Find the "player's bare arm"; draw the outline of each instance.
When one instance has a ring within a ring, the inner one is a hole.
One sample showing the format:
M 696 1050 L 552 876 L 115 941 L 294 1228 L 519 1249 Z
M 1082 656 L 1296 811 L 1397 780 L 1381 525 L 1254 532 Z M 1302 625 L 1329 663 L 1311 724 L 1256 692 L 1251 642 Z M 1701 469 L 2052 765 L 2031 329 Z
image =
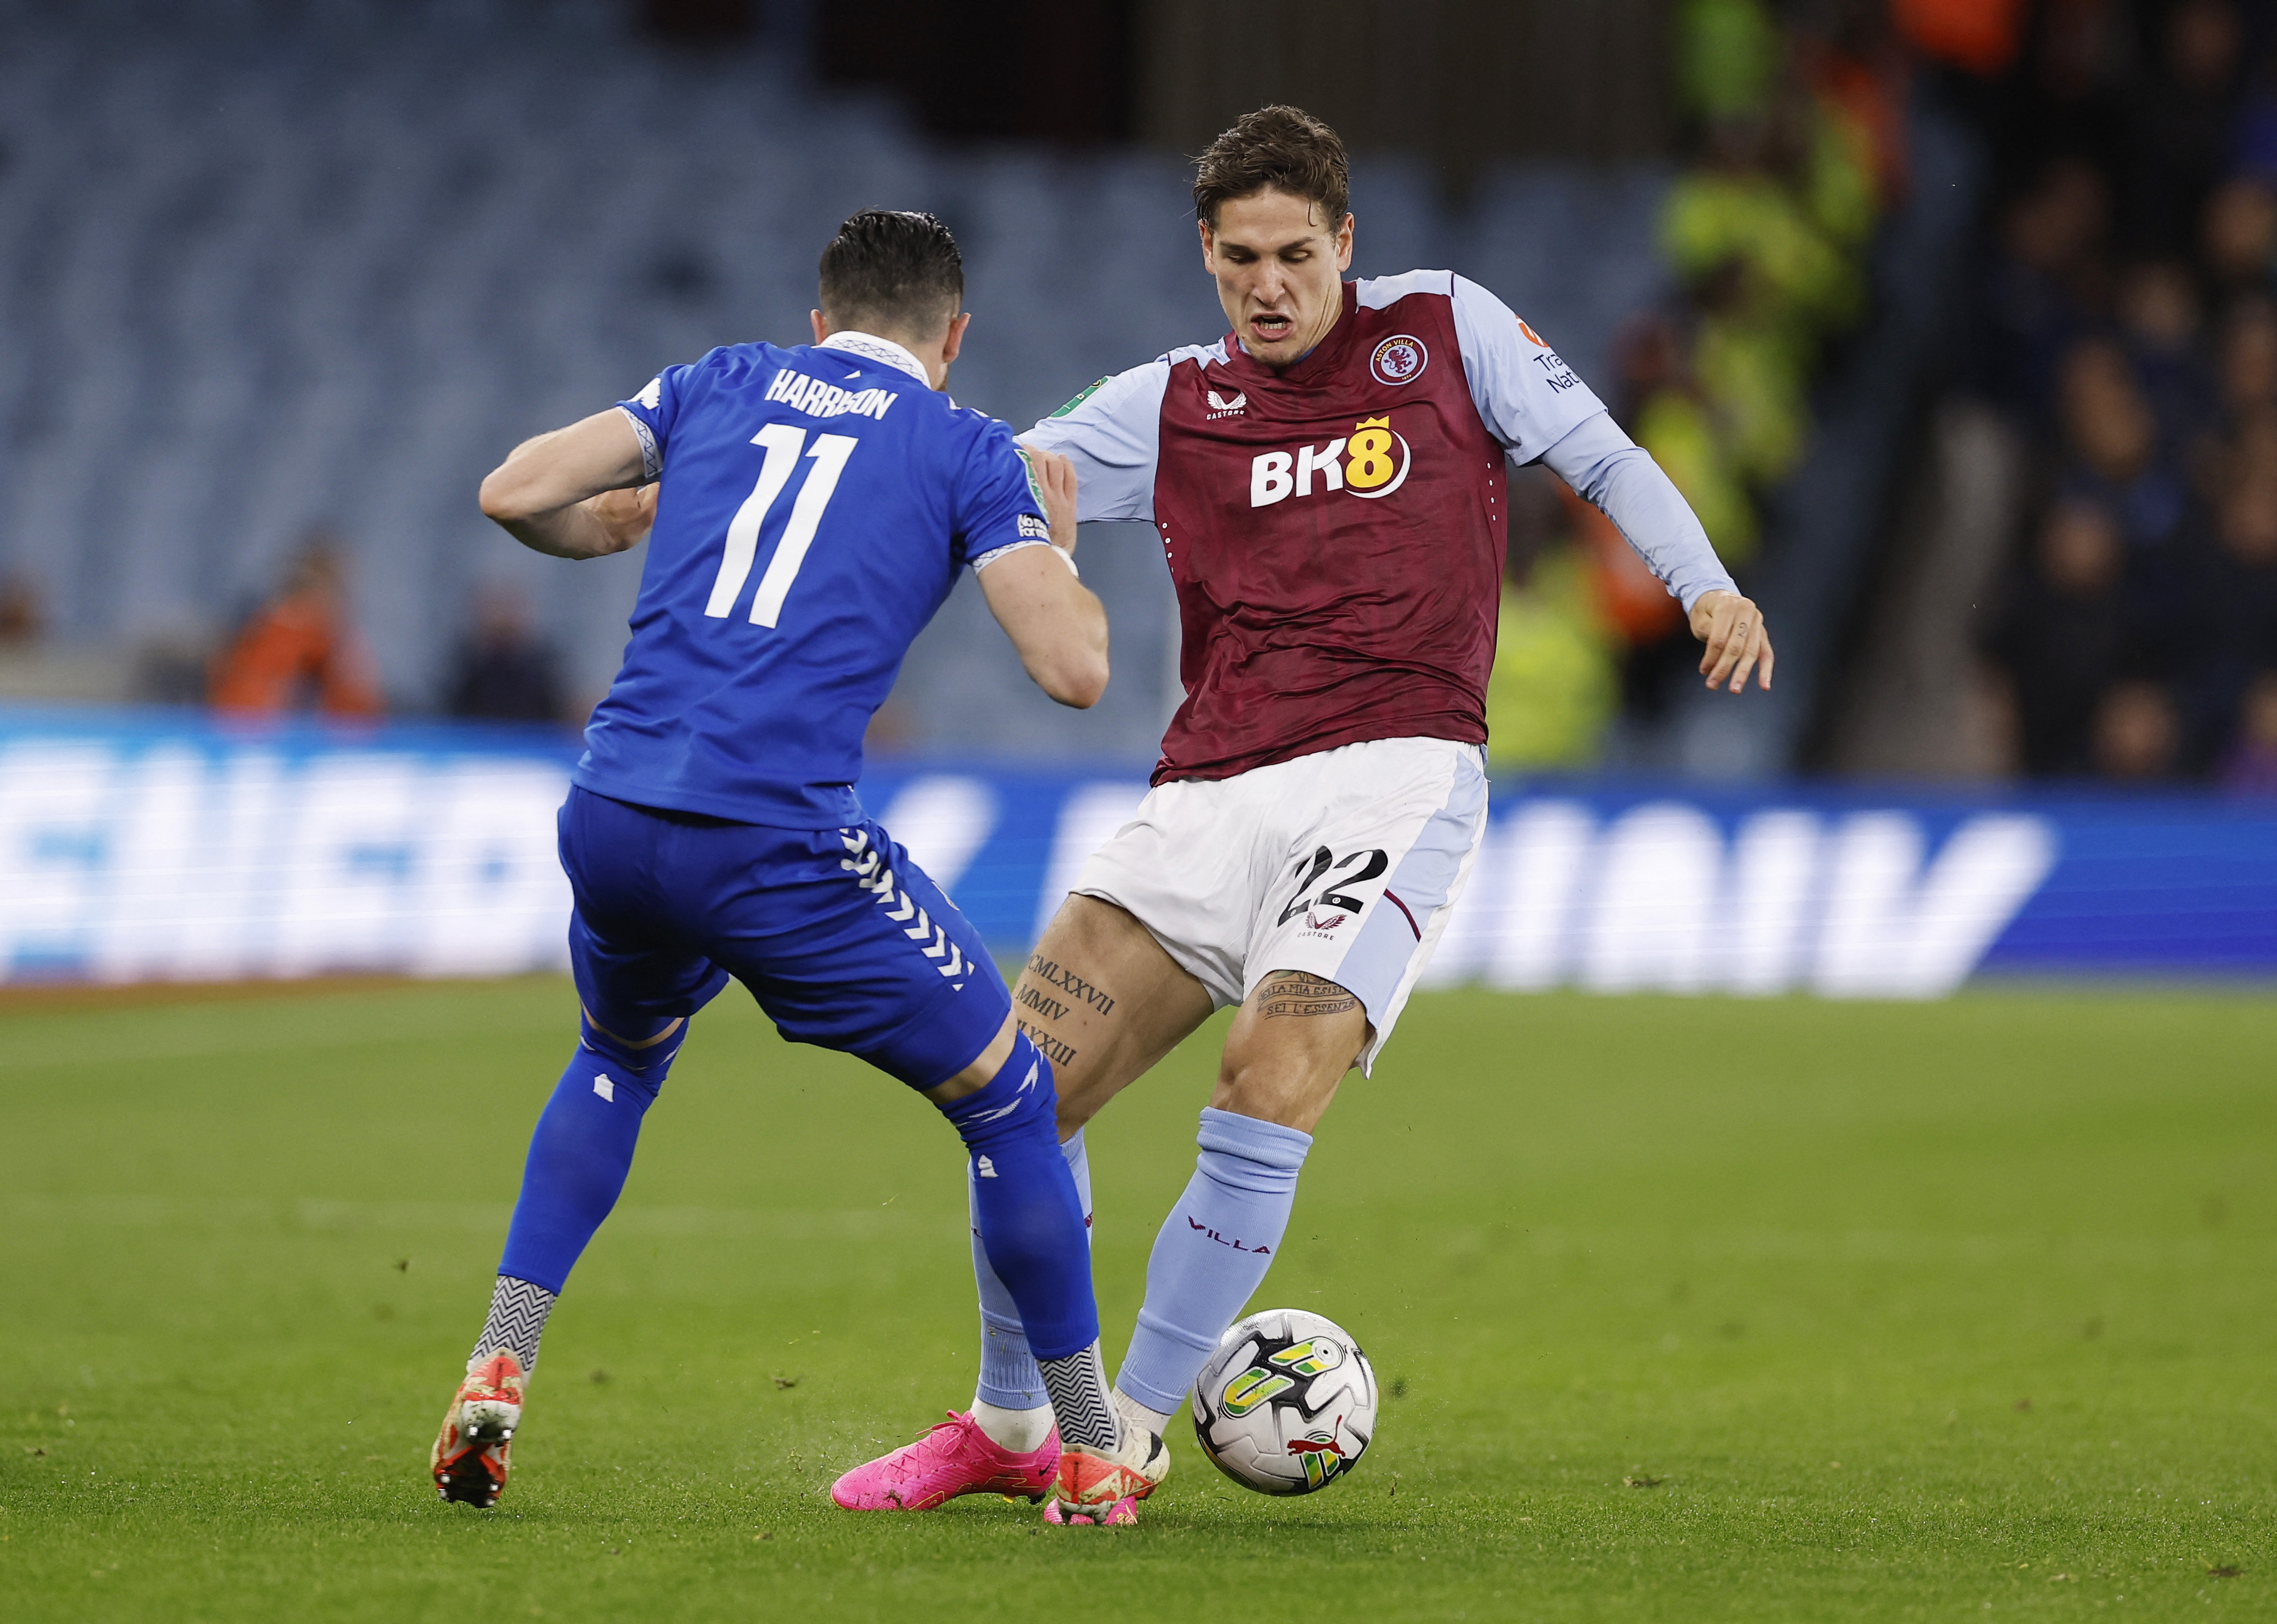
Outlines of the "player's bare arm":
M 1078 709 L 1088 709 L 1102 696 L 1109 676 L 1108 620 L 1100 599 L 1082 585 L 1071 565 L 1076 539 L 1076 474 L 1069 459 L 1047 450 L 1024 447 L 1023 452 L 1042 491 L 1052 535 L 1050 545 L 1021 547 L 988 559 L 978 576 L 985 600 L 1021 657 L 1029 677 L 1056 702 Z
M 624 489 L 611 489 L 588 499 L 584 505 L 620 550 L 628 550 L 647 539 L 654 525 L 659 485 L 651 482 Z
M 1728 683 L 1728 691 L 1735 694 L 1742 692 L 1752 670 L 1763 691 L 1771 690 L 1775 656 L 1760 610 L 1752 600 L 1734 593 L 1717 590 L 1704 594 L 1694 604 L 1689 617 L 1692 632 L 1706 646 L 1699 667 L 1711 690 Z
M 643 485 L 646 479 L 641 440 L 623 413 L 613 407 L 520 444 L 482 483 L 479 498 L 483 512 L 525 546 L 550 556 L 580 560 L 625 551 L 647 534 L 648 522 L 628 523 L 639 513 L 613 509 L 606 516 L 588 504 L 592 497 Z M 653 503 L 649 504 L 647 520 L 652 522 Z

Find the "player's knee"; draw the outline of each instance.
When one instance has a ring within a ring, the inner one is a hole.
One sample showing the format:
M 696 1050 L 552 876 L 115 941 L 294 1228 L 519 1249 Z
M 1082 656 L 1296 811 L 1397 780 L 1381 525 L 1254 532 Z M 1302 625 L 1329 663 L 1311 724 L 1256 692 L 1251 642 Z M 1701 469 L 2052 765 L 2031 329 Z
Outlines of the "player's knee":
M 1013 1049 L 1018 1028 L 1012 1014 L 1008 1011 L 996 1035 L 971 1063 L 943 1082 L 923 1090 L 928 1099 L 942 1109 L 987 1086 L 1005 1066 Z
M 613 1016 L 605 1024 L 581 1007 L 581 1041 L 583 1046 L 646 1083 L 651 1092 L 661 1083 L 687 1037 L 690 1024 L 685 1017 L 652 1018 Z
M 1320 1052 L 1298 1044 L 1252 1043 L 1237 1048 L 1230 1043 L 1210 1104 L 1215 1109 L 1309 1133 L 1326 1112 L 1352 1062 L 1322 1058 L 1329 1054 L 1343 1056 L 1343 1046 Z
M 1057 1101 L 1055 1108 L 1055 1126 L 1058 1137 L 1063 1144 L 1085 1127 L 1095 1112 L 1095 1107 L 1088 1106 L 1085 1102 L 1062 1095 Z
M 994 1078 L 981 1089 L 939 1105 L 968 1145 L 978 1151 L 988 1145 L 1040 1133 L 1058 1143 L 1057 1097 L 1050 1063 L 1025 1035 L 1016 1030 L 1009 1054 Z

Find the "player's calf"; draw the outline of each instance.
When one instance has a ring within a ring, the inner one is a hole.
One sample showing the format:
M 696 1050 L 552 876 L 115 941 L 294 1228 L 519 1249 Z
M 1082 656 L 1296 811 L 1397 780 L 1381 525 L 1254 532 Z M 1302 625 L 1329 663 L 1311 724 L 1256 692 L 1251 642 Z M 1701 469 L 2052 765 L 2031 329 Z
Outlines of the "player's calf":
M 1122 1429 L 1109 1400 L 1099 1354 L 1097 1315 L 1091 1285 L 1089 1248 L 1082 1203 L 1057 1136 L 1055 1089 L 1050 1065 L 1024 1035 L 1015 1033 L 1009 1058 L 994 1077 L 979 1090 L 940 1106 L 970 1148 L 973 1214 L 986 1259 L 1013 1301 L 1057 1422 L 1062 1448 L 1113 1449 L 1122 1443 Z
M 1312 1142 L 1309 1134 L 1211 1107 L 1201 1112 L 1196 1172 L 1164 1223 L 1149 1258 L 1146 1295 L 1116 1385 L 1120 1392 L 1157 1414 L 1175 1414 L 1218 1339 L 1260 1284 L 1281 1244 L 1293 1206 L 1299 1172 Z
M 620 1195 L 632 1162 L 646 1111 L 657 1097 L 689 1028 L 685 1021 L 660 1022 L 662 1041 L 622 1038 L 587 1016 L 582 1020 L 580 1041 L 533 1133 L 522 1185 L 499 1271 L 501 1276 L 530 1281 L 557 1294 Z
M 641 1124 L 686 1036 L 686 1021 L 649 1022 L 659 1028 L 651 1037 L 628 1040 L 586 1019 L 582 1023 L 580 1043 L 536 1127 L 489 1314 L 430 1456 L 430 1471 L 442 1499 L 487 1507 L 495 1504 L 507 1480 L 511 1440 L 520 1423 L 524 1385 L 534 1370 L 545 1323 L 569 1272 L 617 1198 L 630 1166 Z

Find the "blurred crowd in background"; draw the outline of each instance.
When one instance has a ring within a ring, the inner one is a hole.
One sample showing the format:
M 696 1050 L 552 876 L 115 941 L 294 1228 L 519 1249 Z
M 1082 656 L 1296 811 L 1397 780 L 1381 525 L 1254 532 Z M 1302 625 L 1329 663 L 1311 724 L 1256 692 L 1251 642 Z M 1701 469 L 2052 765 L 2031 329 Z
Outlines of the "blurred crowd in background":
M 161 638 L 148 641 L 125 662 L 106 649 L 95 657 L 118 668 L 95 678 L 96 686 L 119 690 L 118 696 L 147 703 L 199 706 L 240 717 L 313 716 L 337 721 L 371 721 L 390 713 L 372 652 L 354 621 L 346 587 L 347 557 L 337 539 L 320 530 L 307 535 L 271 596 L 245 605 L 236 625 L 219 639 Z M 590 700 L 575 701 L 564 684 L 558 652 L 534 626 L 527 597 L 505 585 L 492 585 L 477 591 L 443 687 L 442 714 L 461 719 L 581 727 Z M 42 642 L 45 626 L 38 589 L 30 577 L 12 575 L 0 581 L 0 659 L 29 654 Z M 75 663 L 65 654 L 62 679 L 68 683 Z
M 339 272 L 309 331 L 372 360 L 373 380 L 310 372 L 311 406 L 355 398 L 374 423 L 426 414 L 360 499 L 331 469 L 361 468 L 353 418 L 312 433 L 329 463 L 272 432 L 261 539 L 233 549 L 223 518 L 171 555 L 173 466 L 233 441 L 202 402 L 232 388 L 175 367 L 184 416 L 144 481 L 156 497 L 104 509 L 41 450 L 39 358 L 0 354 L 25 390 L 10 456 L 50 482 L 0 538 L 0 698 L 95 697 L 357 719 L 409 712 L 576 726 L 605 682 L 632 576 L 533 573 L 480 529 L 459 489 L 519 435 L 712 340 L 793 336 L 816 230 L 853 203 L 935 194 L 966 239 L 984 318 L 1043 310 L 1049 329 L 974 345 L 968 398 L 1020 422 L 1098 368 L 1199 337 L 1214 317 L 1190 247 L 1174 155 L 1257 99 L 1309 99 L 1352 140 L 1365 274 L 1451 263 L 1536 318 L 1678 484 L 1787 646 L 1827 645 L 1781 668 L 1795 721 L 1772 769 L 2215 784 L 2277 793 L 2277 8 L 2235 0 L 1608 0 L 1584 14 L 1546 0 L 1447 4 L 1439 61 L 1456 78 L 1486 57 L 1557 48 L 1579 86 L 1526 130 L 1496 125 L 1452 92 L 1422 110 L 1337 57 L 1306 57 L 1271 83 L 1196 55 L 1263 0 L 1079 4 L 1086 27 L 1037 35 L 1042 0 L 975 7 L 959 49 L 1055 41 L 1011 101 L 986 95 L 986 74 L 881 77 L 850 7 L 826 0 L 592 1 L 548 12 L 512 0 L 429 0 L 402 11 L 344 4 L 289 48 L 384 115 L 457 29 L 506 63 L 523 40 L 546 42 L 552 79 L 623 87 L 629 113 L 513 80 L 512 100 L 479 95 L 486 68 L 435 94 L 464 126 L 437 164 L 495 122 L 497 152 L 423 177 L 392 206 L 416 213 L 494 186 L 468 261 L 493 280 L 446 322 L 411 286 L 401 300 L 438 353 L 430 382 L 337 325 L 386 274 Z M 1680 612 L 1607 521 L 1540 468 L 1518 472 L 1489 718 L 1496 767 L 1528 772 L 1684 767 L 1663 745 L 1698 653 Z M 1175 700 L 1167 580 L 1122 537 L 1093 551 L 1117 626 L 1120 711 L 1073 727 L 1027 693 L 964 592 L 953 600 L 880 723 L 879 743 L 922 749 L 1141 751 Z M 1902 406 L 1869 538 L 1831 565 L 1817 598 L 1784 596 L 1781 573 L 1813 550 L 1842 550 L 1792 492 L 1816 456 L 1870 467 L 1829 401 L 1881 386 L 1859 372 L 1877 323 L 1932 260 L 1888 252 L 1921 196 L 1924 119 L 1962 131 L 1981 177 L 1919 378 L 1891 376 Z M 572 231 L 514 189 L 555 144 L 599 159 L 637 119 L 618 189 L 647 187 L 698 102 L 728 147 L 673 175 L 678 212 L 618 231 L 642 292 L 544 258 L 552 285 L 485 315 L 521 274 L 513 213 Z M 1913 497 L 1953 482 L 1953 406 L 2007 473 L 1974 569 L 1926 595 L 1916 579 L 1944 543 Z M 0 0 L 0 29 L 42 39 L 90 84 L 126 86 L 167 53 L 105 71 L 96 32 Z M 0 235 L 37 259 L 31 170 L 0 139 Z M 254 0 L 218 0 L 188 43 L 241 69 Z M 1043 232 L 1108 229 L 1072 303 Z M 73 376 L 84 468 L 104 466 L 109 398 Z M 1324 0 L 1350 27 L 1412 40 L 1411 14 L 1375 0 Z M 150 171 L 131 240 L 165 247 L 173 177 Z M 72 512 L 86 529 L 79 562 L 44 552 L 36 514 Z M 1882 681 L 1909 646 L 1957 698 L 1951 726 L 1928 681 Z M 657 223 L 701 220 L 718 244 L 666 242 Z M 575 108 L 558 136 L 500 109 Z M 1912 730 L 1967 748 L 1862 749 Z M 393 239 L 374 224 L 353 251 L 377 264 Z M 895 27 L 940 32 L 933 12 L 901 4 Z M 427 539 L 367 535 L 427 513 Z M 764 231 L 714 205 L 749 197 Z M 180 346 L 134 344 L 134 367 Z M 1093 212 L 1050 221 L 1053 197 Z
M 1869 292 L 1865 257 L 1878 221 L 1905 190 L 1908 48 L 1878 4 L 1800 8 L 1785 19 L 1763 0 L 1687 0 L 1674 10 L 1673 83 L 1687 157 L 1665 194 L 1658 219 L 1658 249 L 1668 275 L 1668 296 L 1627 321 L 1616 340 L 1617 375 L 1597 381 L 1609 408 L 1681 489 L 1729 566 L 1745 581 L 1763 546 L 1763 497 L 1794 471 L 1810 440 L 1812 385 L 1824 349 L 1859 321 Z M 1513 490 L 1512 546 L 1490 718 L 1495 763 L 1511 769 L 1592 765 L 1616 718 L 1650 719 L 1698 654 L 1681 612 L 1609 521 L 1539 467 L 1522 471 Z
M 2019 764 L 2030 774 L 2139 781 L 2210 778 L 2240 789 L 2277 790 L 2277 16 L 2228 0 L 2185 0 L 2135 12 L 2109 0 L 2051 5 L 1992 125 L 2006 167 L 1975 309 L 1965 381 L 2001 413 L 2027 447 L 2029 487 L 2014 559 L 1981 642 L 2005 687 Z

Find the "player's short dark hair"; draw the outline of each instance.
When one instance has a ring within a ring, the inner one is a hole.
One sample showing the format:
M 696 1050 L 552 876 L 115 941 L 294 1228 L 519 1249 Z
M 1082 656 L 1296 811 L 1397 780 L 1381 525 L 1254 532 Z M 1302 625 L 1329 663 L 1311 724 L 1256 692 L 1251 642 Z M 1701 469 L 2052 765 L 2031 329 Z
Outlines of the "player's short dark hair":
M 821 254 L 819 292 L 823 311 L 834 327 L 886 330 L 929 338 L 957 315 L 964 292 L 961 254 L 952 232 L 931 213 L 864 209 L 849 217 Z
M 1349 211 L 1350 187 L 1347 156 L 1342 138 L 1324 121 L 1294 106 L 1271 105 L 1247 113 L 1214 140 L 1198 159 L 1193 194 L 1198 217 L 1215 227 L 1220 205 L 1272 187 L 1321 207 L 1333 231 Z

